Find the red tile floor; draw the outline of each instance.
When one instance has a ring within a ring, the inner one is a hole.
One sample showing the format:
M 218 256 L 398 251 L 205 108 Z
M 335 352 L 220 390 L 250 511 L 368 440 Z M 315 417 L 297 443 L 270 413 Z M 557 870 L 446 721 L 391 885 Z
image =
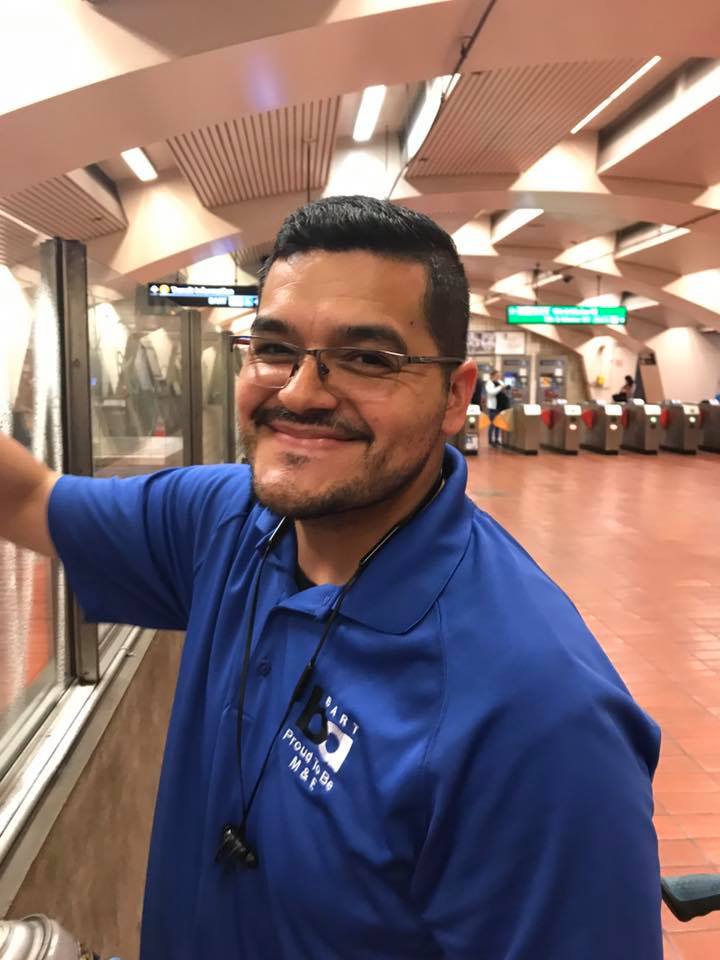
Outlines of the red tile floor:
M 510 531 L 572 598 L 641 705 L 658 721 L 663 731 L 661 759 L 655 781 L 656 823 L 664 873 L 720 872 L 720 455 L 700 454 L 694 457 L 663 453 L 654 458 L 625 452 L 615 458 L 582 451 L 576 458 L 544 451 L 534 458 L 484 447 L 477 457 L 468 457 L 470 495 Z M 684 925 L 674 920 L 663 905 L 666 960 L 718 960 L 720 956 L 720 913 Z

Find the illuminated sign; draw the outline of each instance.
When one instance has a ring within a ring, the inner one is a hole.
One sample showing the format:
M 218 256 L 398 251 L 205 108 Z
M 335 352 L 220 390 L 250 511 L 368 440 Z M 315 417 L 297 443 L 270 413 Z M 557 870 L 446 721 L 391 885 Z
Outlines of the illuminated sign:
M 253 309 L 257 307 L 259 298 L 257 286 L 186 284 L 179 284 L 162 282 L 148 284 L 148 301 L 150 306 L 170 302 L 179 306 L 200 307 L 228 307 L 242 309 Z
M 626 323 L 627 315 L 627 308 L 622 306 L 542 305 L 508 305 L 506 309 L 506 319 L 509 324 L 586 325 L 622 325 Z

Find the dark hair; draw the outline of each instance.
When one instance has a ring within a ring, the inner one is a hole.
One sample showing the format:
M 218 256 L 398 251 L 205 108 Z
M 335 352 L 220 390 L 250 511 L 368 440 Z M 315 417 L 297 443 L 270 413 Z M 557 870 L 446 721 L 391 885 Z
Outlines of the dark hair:
M 263 264 L 259 274 L 260 293 L 272 264 L 277 260 L 286 260 L 294 254 L 320 250 L 332 252 L 351 251 L 368 251 L 382 257 L 419 263 L 426 267 L 428 277 L 424 304 L 427 323 L 441 355 L 465 357 L 469 315 L 469 289 L 463 266 L 452 239 L 447 232 L 427 216 L 385 201 L 359 195 L 329 197 L 304 205 L 286 219 L 278 232 L 272 253 Z
M 634 383 L 634 378 L 630 375 L 625 375 L 625 381 L 630 384 Z

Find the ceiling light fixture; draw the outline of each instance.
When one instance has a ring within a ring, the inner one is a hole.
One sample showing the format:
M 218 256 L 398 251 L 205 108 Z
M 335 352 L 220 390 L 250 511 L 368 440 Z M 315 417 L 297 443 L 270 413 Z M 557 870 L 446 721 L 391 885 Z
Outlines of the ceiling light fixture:
M 618 293 L 605 293 L 585 298 L 580 301 L 578 305 L 589 307 L 593 306 L 598 307 L 615 307 L 620 305 L 621 299 Z
M 518 208 L 507 212 L 498 217 L 492 228 L 491 241 L 492 244 L 498 243 L 508 236 L 537 218 L 545 212 L 542 208 Z
M 643 235 L 633 242 L 630 236 L 627 243 L 618 247 L 614 253 L 614 258 L 619 259 L 640 252 L 644 250 L 680 237 L 691 232 L 688 228 L 664 224 L 659 226 L 657 231 L 648 235 Z
M 606 98 L 572 128 L 570 134 L 576 134 L 640 79 L 661 61 L 661 57 L 656 55 L 648 61 Z
M 427 137 L 443 102 L 450 96 L 460 78 L 460 74 L 439 76 L 426 83 L 423 100 L 412 121 L 405 143 L 406 154 L 408 162 L 415 156 Z
M 385 85 L 374 85 L 366 88 L 363 92 L 352 135 L 355 142 L 366 142 L 370 140 L 374 132 L 385 97 L 387 88 Z
M 157 179 L 158 173 L 145 152 L 142 148 L 136 147 L 122 152 L 121 157 L 130 169 L 141 181 L 146 182 Z
M 552 273 L 552 272 L 538 278 L 533 285 L 536 288 L 544 286 L 564 279 L 562 273 Z
M 629 312 L 638 311 L 643 309 L 647 309 L 655 307 L 659 305 L 658 301 L 652 299 L 641 295 L 634 295 L 632 294 L 625 297 L 623 301 L 623 304 Z

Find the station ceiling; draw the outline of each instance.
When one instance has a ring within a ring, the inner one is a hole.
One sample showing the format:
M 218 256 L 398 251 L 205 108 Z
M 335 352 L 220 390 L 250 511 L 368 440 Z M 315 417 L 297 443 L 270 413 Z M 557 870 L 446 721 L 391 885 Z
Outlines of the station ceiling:
M 142 282 L 221 252 L 233 253 L 239 268 L 253 271 L 285 215 L 309 196 L 365 191 L 429 213 L 452 232 L 465 261 L 478 315 L 499 320 L 509 300 L 572 303 L 602 293 L 634 305 L 627 334 L 643 338 L 665 326 L 684 325 L 720 331 L 720 6 L 713 0 L 654 0 L 652 5 L 616 0 L 591 5 L 569 0 L 309 0 L 292 5 L 276 0 L 250 6 L 218 0 L 130 4 L 117 0 L 6 0 L 1 13 L 0 70 L 0 260 L 11 263 L 27 256 L 27 227 L 86 241 L 91 258 L 114 274 Z M 388 86 L 375 135 L 367 144 L 355 144 L 351 137 L 362 91 L 374 83 Z M 447 94 L 414 155 L 405 152 L 409 131 L 439 77 Z M 159 176 L 141 184 L 119 157 L 130 147 L 143 147 Z M 579 122 L 654 58 L 660 59 L 576 132 Z

